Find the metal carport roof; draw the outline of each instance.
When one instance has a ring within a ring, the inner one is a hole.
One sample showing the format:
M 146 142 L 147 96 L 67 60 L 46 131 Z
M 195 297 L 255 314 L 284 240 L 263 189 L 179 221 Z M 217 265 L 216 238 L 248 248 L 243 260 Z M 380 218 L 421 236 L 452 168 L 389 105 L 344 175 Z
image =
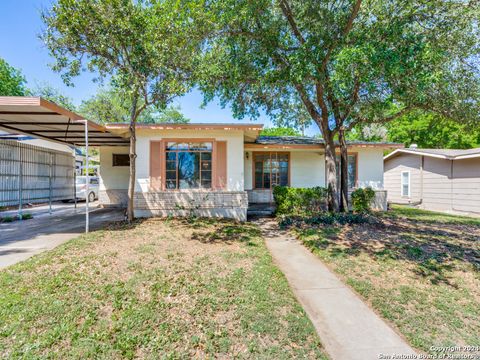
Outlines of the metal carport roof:
M 127 146 L 129 143 L 129 139 L 117 134 L 112 134 L 103 126 L 85 119 L 81 116 L 42 98 L 38 97 L 11 97 L 0 96 L 0 129 L 4 129 L 9 132 L 17 132 L 65 144 L 77 146 L 85 146 L 85 121 L 88 129 L 89 146 Z

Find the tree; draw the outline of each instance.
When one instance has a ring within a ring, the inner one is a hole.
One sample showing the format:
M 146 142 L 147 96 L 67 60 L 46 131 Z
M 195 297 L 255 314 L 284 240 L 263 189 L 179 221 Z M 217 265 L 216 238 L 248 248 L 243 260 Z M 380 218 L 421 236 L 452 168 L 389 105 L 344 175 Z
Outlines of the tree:
M 25 85 L 26 81 L 24 77 L 21 72 L 8 64 L 4 59 L 0 58 L 0 96 L 24 96 L 26 90 Z
M 437 114 L 421 111 L 415 111 L 383 125 L 378 124 L 356 125 L 348 135 L 348 140 L 377 141 L 388 141 L 402 143 L 408 147 L 412 144 L 417 144 L 419 148 L 469 149 L 468 148 L 480 147 L 480 126 L 476 124 L 463 123 L 449 119 Z
M 412 144 L 416 144 L 421 148 L 467 149 L 480 146 L 480 126 L 460 123 L 433 113 L 416 112 L 395 120 L 387 125 L 389 141 L 404 143 L 407 147 Z
M 100 88 L 97 94 L 82 102 L 78 109 L 79 113 L 89 119 L 102 123 L 108 123 L 129 122 L 130 118 L 130 112 L 131 106 L 130 99 L 124 96 L 121 91 L 113 86 Z M 178 123 L 186 123 L 190 121 L 182 114 L 179 106 L 170 105 L 163 109 L 157 109 L 153 104 L 146 107 L 139 115 L 137 119 L 137 123 L 163 123 L 167 122 Z M 139 100 L 141 104 L 143 100 Z
M 49 84 L 44 82 L 45 83 L 38 83 L 32 88 L 27 90 L 26 93 L 29 96 L 34 96 L 41 97 L 67 109 L 74 112 L 76 109 L 72 99 L 64 95 L 56 88 L 55 88 Z
M 195 64 L 201 43 L 203 30 L 193 22 L 198 17 L 194 14 L 201 8 L 196 3 L 176 0 L 149 1 L 111 0 L 100 1 L 80 0 L 58 0 L 51 8 L 41 15 L 47 28 L 41 37 L 56 61 L 52 69 L 62 72 L 62 77 L 67 84 L 72 84 L 72 78 L 80 73 L 84 66 L 97 74 L 99 78 L 112 77 L 130 105 L 130 172 L 127 215 L 130 222 L 134 219 L 133 202 L 135 183 L 136 135 L 135 130 L 137 119 L 148 106 L 166 107 L 172 99 L 187 92 L 192 85 L 192 73 L 196 68 Z
M 478 58 L 478 4 L 474 2 L 433 0 L 427 2 L 419 0 L 324 1 L 310 0 L 218 0 L 212 2 L 211 11 L 216 15 L 217 33 L 208 49 L 205 74 L 208 74 L 201 85 L 207 102 L 218 95 L 223 105 L 230 104 L 235 116 L 241 118 L 247 115 L 257 117 L 262 109 L 273 118 L 293 104 L 302 108 L 319 128 L 325 142 L 325 152 L 329 210 L 338 210 L 334 137 L 338 137 L 341 150 L 341 181 L 342 205 L 346 209 L 347 195 L 347 158 L 346 135 L 356 123 L 385 123 L 401 116 L 416 108 L 427 108 L 457 116 L 478 113 L 477 105 L 468 106 L 478 88 L 478 69 L 475 65 Z
M 181 112 L 181 108 L 179 105 L 175 106 L 171 105 L 166 108 L 158 113 L 153 119 L 153 123 L 179 123 L 177 124 L 185 123 L 189 123 L 190 119 L 184 116 L 185 115 Z
M 264 128 L 259 135 L 264 136 L 302 136 L 302 134 L 298 131 L 293 128 L 289 127 L 272 127 L 268 128 Z

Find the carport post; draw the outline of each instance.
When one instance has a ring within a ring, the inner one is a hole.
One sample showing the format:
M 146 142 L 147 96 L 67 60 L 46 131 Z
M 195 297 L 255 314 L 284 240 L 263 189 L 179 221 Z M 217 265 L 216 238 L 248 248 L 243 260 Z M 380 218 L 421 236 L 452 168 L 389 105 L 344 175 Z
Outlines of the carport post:
M 88 233 L 89 231 L 89 164 L 88 143 L 88 121 L 84 119 L 85 131 L 85 141 L 86 163 L 86 167 L 85 165 L 86 171 L 86 205 L 85 232 Z
M 50 154 L 49 171 L 49 213 L 51 216 L 52 212 L 52 181 L 53 171 L 52 173 L 53 154 Z
M 20 151 L 19 176 L 19 202 L 18 217 L 21 221 L 22 219 L 22 215 L 23 195 L 23 149 L 22 147 L 18 150 Z
M 75 211 L 77 208 L 77 202 L 76 191 L 77 193 L 76 188 L 76 178 L 77 174 L 76 171 L 76 167 L 75 165 L 74 176 L 74 180 L 73 193 L 74 201 L 74 205 Z M 76 151 L 76 146 L 75 149 Z

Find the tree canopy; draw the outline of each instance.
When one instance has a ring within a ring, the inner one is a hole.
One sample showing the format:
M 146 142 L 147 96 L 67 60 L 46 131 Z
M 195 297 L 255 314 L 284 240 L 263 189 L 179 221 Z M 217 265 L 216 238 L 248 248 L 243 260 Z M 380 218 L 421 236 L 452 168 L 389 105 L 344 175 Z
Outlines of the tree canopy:
M 373 0 L 328 1 L 306 0 L 217 0 L 212 2 L 211 10 L 215 15 L 216 35 L 208 47 L 205 76 L 202 86 L 207 101 L 219 96 L 223 105 L 230 104 L 236 117 L 258 116 L 262 110 L 276 120 L 290 108 L 300 108 L 318 125 L 325 141 L 327 184 L 329 188 L 329 209 L 336 210 L 336 174 L 334 137 L 338 134 L 342 148 L 342 159 L 346 159 L 345 132 L 358 123 L 385 123 L 418 108 L 426 108 L 456 119 L 479 119 L 478 98 L 480 92 L 478 62 L 479 40 L 479 6 L 477 2 L 450 0 L 399 0 L 395 1 Z
M 265 136 L 302 136 L 302 133 L 301 133 L 297 130 L 291 127 L 266 127 L 268 128 L 264 128 L 261 132 L 260 135 Z
M 36 96 L 41 97 L 67 109 L 71 111 L 77 111 L 76 107 L 74 104 L 72 99 L 62 94 L 62 92 L 56 88 L 45 82 L 41 83 L 37 83 L 33 88 L 29 88 L 26 92 L 29 96 Z
M 26 92 L 26 86 L 25 88 L 26 81 L 20 70 L 16 69 L 8 64 L 4 59 L 0 58 L 0 96 L 24 96 Z
M 348 135 L 348 140 L 377 141 L 386 141 L 402 143 L 407 147 L 413 144 L 417 144 L 419 148 L 467 149 L 469 148 L 480 147 L 480 125 L 467 123 L 463 123 L 446 118 L 438 114 L 420 111 L 416 111 L 401 117 L 385 124 L 375 124 L 359 125 L 353 128 Z
M 83 101 L 79 107 L 78 112 L 87 118 L 102 123 L 130 122 L 131 99 L 123 94 L 121 90 L 112 86 L 100 88 L 97 93 L 88 99 Z M 140 123 L 186 123 L 190 120 L 183 115 L 179 106 L 168 105 L 165 109 L 159 109 L 153 105 L 145 107 L 136 120 Z M 142 104 L 141 98 L 138 103 Z

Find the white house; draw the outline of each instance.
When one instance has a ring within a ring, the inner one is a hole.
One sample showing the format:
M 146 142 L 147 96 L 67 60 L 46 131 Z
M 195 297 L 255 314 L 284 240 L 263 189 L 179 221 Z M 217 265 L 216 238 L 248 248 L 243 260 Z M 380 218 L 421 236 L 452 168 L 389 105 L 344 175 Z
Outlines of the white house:
M 306 187 L 325 186 L 325 161 L 323 141 L 319 139 L 291 137 L 272 137 L 258 136 L 264 125 L 252 124 L 141 124 L 137 125 L 137 153 L 134 206 L 136 217 L 196 214 L 200 216 L 228 217 L 245 221 L 249 203 L 263 203 L 272 201 L 272 188 L 276 185 L 285 185 L 295 187 Z M 383 190 L 383 152 L 387 149 L 402 147 L 400 144 L 353 142 L 349 144 L 349 183 L 351 188 L 370 186 L 377 190 L 380 198 L 378 207 L 386 208 L 386 196 Z M 100 148 L 100 202 L 105 205 L 122 206 L 126 205 L 129 174 L 129 148 L 125 146 L 105 146 Z M 111 124 L 106 127 L 110 133 L 123 137 L 128 137 L 128 124 Z

